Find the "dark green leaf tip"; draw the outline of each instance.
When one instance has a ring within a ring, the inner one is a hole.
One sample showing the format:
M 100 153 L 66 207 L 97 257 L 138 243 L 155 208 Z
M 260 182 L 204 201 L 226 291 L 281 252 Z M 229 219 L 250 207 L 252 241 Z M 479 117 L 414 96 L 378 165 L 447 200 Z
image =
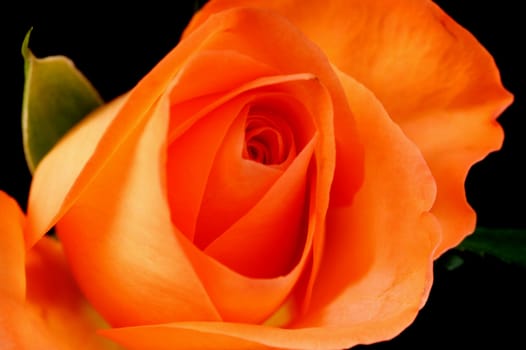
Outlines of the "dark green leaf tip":
M 21 52 L 24 59 L 24 73 L 27 74 L 27 71 L 29 63 L 28 61 L 30 57 L 32 54 L 30 50 L 29 49 L 29 43 L 31 32 L 32 34 L 33 27 L 31 27 L 26 34 L 23 41 L 21 49 Z

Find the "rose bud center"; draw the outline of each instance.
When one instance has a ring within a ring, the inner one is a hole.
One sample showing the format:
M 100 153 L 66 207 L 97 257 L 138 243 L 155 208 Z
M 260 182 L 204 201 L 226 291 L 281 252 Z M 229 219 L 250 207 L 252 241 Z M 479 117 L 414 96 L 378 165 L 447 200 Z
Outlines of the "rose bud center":
M 245 137 L 245 141 L 242 155 L 246 159 L 252 160 L 265 165 L 277 165 L 281 164 L 293 153 L 295 153 L 294 148 L 292 132 L 288 126 L 280 120 L 274 120 L 265 115 L 251 115 L 246 122 Z
M 306 234 L 305 217 L 310 200 L 306 190 L 309 179 L 316 134 L 316 129 L 305 106 L 289 94 L 280 91 L 272 92 L 266 91 L 240 95 L 204 115 L 183 134 L 171 143 L 168 150 L 168 192 L 174 225 L 199 249 L 229 267 L 245 275 L 255 277 L 271 277 L 285 274 L 295 265 L 303 248 Z M 181 106 L 174 106 L 173 111 L 182 112 Z M 188 152 L 189 149 L 199 149 L 199 152 Z

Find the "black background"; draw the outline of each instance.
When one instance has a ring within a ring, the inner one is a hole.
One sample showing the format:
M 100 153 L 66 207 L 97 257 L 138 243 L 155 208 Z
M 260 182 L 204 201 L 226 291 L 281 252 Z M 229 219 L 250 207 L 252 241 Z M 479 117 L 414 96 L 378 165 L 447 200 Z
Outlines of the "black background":
M 38 57 L 60 54 L 70 57 L 100 92 L 106 101 L 130 89 L 144 75 L 178 42 L 180 34 L 192 14 L 194 1 L 185 2 L 172 2 L 169 8 L 151 1 L 136 5 L 128 2 L 127 7 L 114 10 L 85 3 L 56 6 L 50 3 L 35 5 L 28 3 L 2 10 L 1 51 L 1 62 L 0 168 L 0 189 L 14 196 L 24 208 L 31 179 L 23 157 L 20 124 L 20 113 L 23 83 L 23 63 L 19 48 L 29 27 L 34 27 L 30 47 Z M 501 71 L 503 83 L 515 96 L 515 102 L 499 119 L 507 134 L 503 149 L 472 168 L 466 186 L 469 201 L 479 214 L 479 224 L 483 226 L 525 228 L 526 172 L 523 167 L 526 159 L 526 125 L 525 121 L 526 85 L 526 56 L 521 50 L 525 44 L 526 28 L 519 1 L 513 0 L 494 1 L 483 3 L 477 0 L 441 0 L 436 2 L 458 22 L 472 32 L 493 55 Z M 446 257 L 435 265 L 435 283 L 429 300 L 413 325 L 392 341 L 363 347 L 377 349 L 429 348 L 485 345 L 499 349 L 524 348 L 526 304 L 525 269 L 503 263 L 494 258 L 462 253 L 465 263 L 454 271 L 447 271 L 442 264 Z

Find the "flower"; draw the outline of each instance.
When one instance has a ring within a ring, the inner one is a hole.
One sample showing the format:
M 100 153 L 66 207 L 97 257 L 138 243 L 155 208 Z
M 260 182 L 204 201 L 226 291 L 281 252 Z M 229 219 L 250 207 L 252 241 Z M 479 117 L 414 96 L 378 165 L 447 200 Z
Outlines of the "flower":
M 85 295 L 114 328 L 101 332 L 129 349 L 195 348 L 236 349 L 252 348 L 333 349 L 390 339 L 410 324 L 426 300 L 432 283 L 432 261 L 472 231 L 476 218 L 465 198 L 463 185 L 469 166 L 500 146 L 503 134 L 495 119 L 511 101 L 511 95 L 502 88 L 493 60 L 471 35 L 455 23 L 434 4 L 427 1 L 342 1 L 323 2 L 273 1 L 210 1 L 194 18 L 180 43 L 132 91 L 93 113 L 61 140 L 36 169 L 29 199 L 27 236 L 29 246 L 55 225 L 73 273 Z
M 2 312 L 0 319 L 0 344 L 2 349 L 22 350 L 27 349 L 55 349 L 66 350 L 74 348 L 91 349 L 117 349 L 109 341 L 96 335 L 94 330 L 104 326 L 104 323 L 82 296 L 69 273 L 60 244 L 52 238 L 43 238 L 29 251 L 24 251 L 23 230 L 25 217 L 16 202 L 5 193 L 0 191 L 0 251 L 0 266 L 2 273 L 2 284 L 0 288 L 0 308 Z

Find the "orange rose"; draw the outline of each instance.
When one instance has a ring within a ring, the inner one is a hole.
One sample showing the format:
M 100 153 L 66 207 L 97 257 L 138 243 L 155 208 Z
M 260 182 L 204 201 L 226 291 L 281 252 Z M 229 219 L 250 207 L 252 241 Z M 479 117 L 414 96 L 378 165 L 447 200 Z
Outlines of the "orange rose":
M 502 88 L 493 60 L 475 40 L 430 1 L 234 1 L 211 1 L 193 20 L 180 43 L 129 93 L 95 112 L 71 132 L 47 155 L 35 172 L 29 200 L 27 233 L 29 245 L 55 225 L 73 272 L 83 292 L 113 328 L 102 333 L 130 349 L 251 349 L 255 348 L 338 349 L 392 338 L 411 323 L 427 298 L 431 286 L 433 260 L 472 231 L 476 218 L 465 199 L 463 184 L 468 168 L 502 143 L 502 132 L 495 119 L 511 101 L 511 95 Z
M 1 273 L 0 298 L 0 349 L 5 350 L 23 350 L 46 349 L 68 350 L 73 349 L 91 349 L 95 350 L 118 349 L 107 340 L 96 335 L 94 330 L 105 325 L 82 296 L 69 273 L 60 244 L 55 240 L 47 237 L 42 239 L 30 251 L 25 251 L 24 246 L 23 229 L 25 218 L 16 202 L 0 190 L 0 269 Z

